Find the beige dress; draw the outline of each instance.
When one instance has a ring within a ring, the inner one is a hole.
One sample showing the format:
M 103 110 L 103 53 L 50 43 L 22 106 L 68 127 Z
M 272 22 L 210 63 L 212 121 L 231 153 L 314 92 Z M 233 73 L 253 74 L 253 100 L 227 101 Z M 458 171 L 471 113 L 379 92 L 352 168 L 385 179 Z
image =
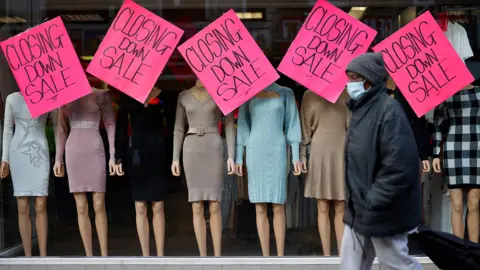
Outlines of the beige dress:
M 221 201 L 222 187 L 224 176 L 223 142 L 219 132 L 219 122 L 222 116 L 221 112 L 211 97 L 209 97 L 204 101 L 197 100 L 190 90 L 186 90 L 179 94 L 176 111 L 174 138 L 173 161 L 179 161 L 182 148 L 183 150 L 183 163 L 188 189 L 189 202 L 202 201 Z M 233 115 L 231 114 L 225 118 L 225 130 L 228 148 L 228 158 L 234 158 L 235 140 L 235 131 Z
M 306 148 L 310 144 L 310 154 L 308 162 L 308 172 L 306 176 L 305 197 L 328 200 L 344 200 L 344 144 L 350 113 L 346 105 L 346 100 L 345 95 L 341 96 L 335 105 L 331 103 L 311 91 L 306 91 L 303 97 L 300 116 L 301 117 L 302 135 L 301 156 L 302 160 L 306 160 Z

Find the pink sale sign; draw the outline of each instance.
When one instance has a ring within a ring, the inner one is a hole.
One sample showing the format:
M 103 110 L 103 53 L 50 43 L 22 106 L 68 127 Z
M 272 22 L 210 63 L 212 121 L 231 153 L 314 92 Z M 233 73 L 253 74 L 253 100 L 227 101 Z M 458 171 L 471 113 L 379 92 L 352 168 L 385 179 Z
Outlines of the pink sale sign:
M 230 10 L 177 48 L 180 52 L 220 109 L 226 115 L 237 108 L 278 79 L 279 75 L 233 10 Z
M 64 25 L 60 17 L 56 17 L 33 28 L 1 42 L 1 47 L 19 88 L 25 99 L 27 105 L 32 117 L 34 118 L 53 110 L 84 96 L 92 92 L 90 85 L 72 44 Z
M 104 81 L 140 102 L 144 103 L 182 36 L 184 31 L 158 16 L 130 0 L 125 0 L 88 67 L 87 72 Z
M 357 56 L 366 52 L 378 32 L 374 30 L 328 2 L 324 0 L 318 0 L 288 50 L 277 69 L 282 73 L 331 102 L 334 104 L 344 89 L 347 82 L 347 77 L 345 71 L 346 67 L 351 60 Z
M 430 13 L 426 12 L 374 47 L 374 52 L 382 52 L 386 69 L 419 118 L 472 82 L 475 79 L 450 43 L 437 22 Z

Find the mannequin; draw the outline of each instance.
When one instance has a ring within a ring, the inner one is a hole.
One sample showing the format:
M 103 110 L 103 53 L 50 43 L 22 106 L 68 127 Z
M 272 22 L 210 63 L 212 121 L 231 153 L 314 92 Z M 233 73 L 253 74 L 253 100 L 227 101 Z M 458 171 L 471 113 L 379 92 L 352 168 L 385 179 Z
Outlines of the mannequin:
M 305 197 L 310 198 L 314 198 L 317 200 L 318 222 L 318 227 L 323 249 L 324 256 L 331 256 L 331 241 L 330 205 L 334 205 L 335 213 L 334 224 L 338 249 L 340 252 L 344 226 L 343 221 L 345 199 L 344 194 L 344 143 L 350 115 L 350 113 L 346 105 L 347 96 L 344 92 L 334 105 L 313 92 L 308 90 L 304 93 L 301 109 L 302 136 L 303 140 L 301 148 L 301 157 L 303 165 L 303 172 L 308 174 L 305 187 Z M 310 155 L 307 171 L 306 152 L 306 148 L 310 145 Z
M 173 176 L 180 176 L 180 153 L 183 147 L 183 160 L 189 195 L 189 200 L 192 204 L 193 218 L 193 224 L 198 245 L 200 256 L 207 256 L 206 233 L 206 224 L 204 214 L 204 201 L 209 201 L 210 221 L 210 226 L 215 256 L 221 256 L 222 222 L 220 205 L 221 197 L 221 189 L 224 177 L 223 152 L 223 145 L 218 128 L 218 124 L 221 118 L 221 112 L 200 81 L 198 79 L 194 87 L 179 94 L 176 111 L 173 161 L 171 168 Z M 228 155 L 227 166 L 229 175 L 235 174 L 234 155 L 235 133 L 233 115 L 231 114 L 225 117 L 225 128 L 227 140 Z
M 158 256 L 164 256 L 165 219 L 164 214 L 164 201 L 168 191 L 165 161 L 165 151 L 163 135 L 163 110 L 159 98 L 161 90 L 153 87 L 144 105 L 124 94 L 119 98 L 119 109 L 115 137 L 117 166 L 116 175 L 123 175 L 122 161 L 127 163 L 127 175 L 131 182 L 132 192 L 132 197 L 135 203 L 137 231 L 143 256 L 150 256 L 150 244 L 149 223 L 147 215 L 147 203 L 151 202 L 153 215 L 152 222 Z M 129 139 L 128 130 L 130 119 L 131 125 L 131 143 L 128 143 Z
M 248 177 L 248 190 L 250 202 L 255 203 L 257 229 L 259 236 L 263 256 L 270 256 L 269 246 L 270 228 L 267 213 L 267 204 L 272 203 L 274 216 L 273 221 L 278 256 L 284 256 L 285 232 L 286 228 L 285 213 L 285 205 L 287 192 L 286 188 L 288 171 L 287 151 L 286 146 L 287 142 L 291 147 L 294 170 L 294 175 L 301 175 L 301 165 L 299 155 L 299 147 L 301 140 L 301 131 L 299 117 L 294 95 L 292 90 L 274 83 L 258 94 L 251 100 L 241 106 L 239 111 L 238 118 L 236 161 L 237 175 L 243 176 L 243 154 L 246 146 L 246 158 Z
M 79 229 L 84 247 L 86 256 L 93 256 L 91 224 L 88 212 L 88 203 L 86 193 L 90 191 L 93 195 L 93 201 L 95 213 L 95 224 L 100 244 L 101 256 L 108 256 L 108 245 L 107 238 L 108 232 L 105 205 L 106 177 L 105 167 L 106 159 L 99 130 L 100 121 L 103 115 L 103 123 L 107 132 L 109 144 L 110 159 L 108 163 L 110 175 L 115 175 L 115 118 L 109 93 L 105 90 L 93 88 L 92 93 L 66 105 L 60 109 L 56 135 L 56 156 L 54 168 L 55 177 L 64 177 L 64 171 L 63 155 L 66 151 L 66 166 L 68 177 L 70 193 L 73 193 L 76 203 Z
M 440 153 L 442 140 L 445 139 L 443 146 L 443 173 L 445 178 L 448 183 L 449 192 L 451 199 L 451 218 L 453 233 L 458 237 L 463 238 L 465 233 L 465 226 L 463 220 L 463 214 L 464 192 L 466 193 L 468 214 L 467 218 L 469 239 L 473 242 L 479 243 L 479 211 L 480 189 L 480 176 L 478 172 L 480 168 L 480 158 L 478 154 L 480 135 L 478 132 L 480 123 L 480 87 L 475 87 L 471 85 L 460 91 L 435 108 L 434 117 L 434 121 L 436 125 L 436 131 L 433 137 L 434 145 L 434 158 L 432 163 L 434 171 L 438 173 L 442 172 L 441 168 Z
M 45 134 L 45 126 L 49 113 L 45 114 L 36 118 L 32 118 L 23 96 L 20 92 L 14 92 L 8 96 L 6 100 L 4 124 L 2 164 L 0 169 L 2 178 L 6 178 L 11 170 L 14 194 L 17 200 L 18 210 L 18 223 L 25 255 L 28 257 L 32 256 L 32 232 L 30 216 L 29 201 L 29 197 L 35 197 L 36 227 L 40 256 L 47 256 L 47 235 L 48 231 L 47 208 L 48 185 L 50 174 L 50 162 L 48 144 Z M 56 125 L 55 112 L 51 112 L 53 124 Z

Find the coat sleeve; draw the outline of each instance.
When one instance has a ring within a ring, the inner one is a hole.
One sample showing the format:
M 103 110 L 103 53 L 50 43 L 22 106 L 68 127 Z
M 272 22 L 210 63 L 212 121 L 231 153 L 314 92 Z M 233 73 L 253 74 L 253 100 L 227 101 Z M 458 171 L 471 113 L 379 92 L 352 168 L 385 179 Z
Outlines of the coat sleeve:
M 419 159 L 416 141 L 408 121 L 402 109 L 398 103 L 392 99 L 383 119 L 378 139 L 379 141 L 379 169 L 374 176 L 374 181 L 366 197 L 367 206 L 372 210 L 380 210 L 388 208 L 394 201 L 401 199 L 402 195 L 415 184 L 419 184 L 419 178 L 420 174 L 419 167 Z
M 240 108 L 238 113 L 237 128 L 237 136 L 235 156 L 235 163 L 239 164 L 243 164 L 243 158 L 244 150 L 247 141 L 250 135 L 250 121 L 249 106 L 249 102 L 245 102 Z

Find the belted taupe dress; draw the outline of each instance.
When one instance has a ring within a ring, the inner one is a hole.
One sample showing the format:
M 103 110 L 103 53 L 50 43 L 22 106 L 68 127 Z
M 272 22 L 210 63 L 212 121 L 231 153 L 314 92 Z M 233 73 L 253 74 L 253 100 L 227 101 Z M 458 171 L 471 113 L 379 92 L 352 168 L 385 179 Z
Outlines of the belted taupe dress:
M 222 187 L 224 176 L 224 169 L 223 146 L 222 139 L 219 132 L 219 123 L 223 117 L 221 112 L 211 97 L 203 101 L 197 100 L 190 90 L 185 90 L 179 94 L 176 111 L 174 138 L 173 161 L 179 161 L 182 148 L 183 150 L 183 165 L 187 183 L 189 202 L 202 201 L 221 201 Z M 228 158 L 234 158 L 235 140 L 235 131 L 233 115 L 231 114 L 225 117 L 225 131 L 228 148 Z

